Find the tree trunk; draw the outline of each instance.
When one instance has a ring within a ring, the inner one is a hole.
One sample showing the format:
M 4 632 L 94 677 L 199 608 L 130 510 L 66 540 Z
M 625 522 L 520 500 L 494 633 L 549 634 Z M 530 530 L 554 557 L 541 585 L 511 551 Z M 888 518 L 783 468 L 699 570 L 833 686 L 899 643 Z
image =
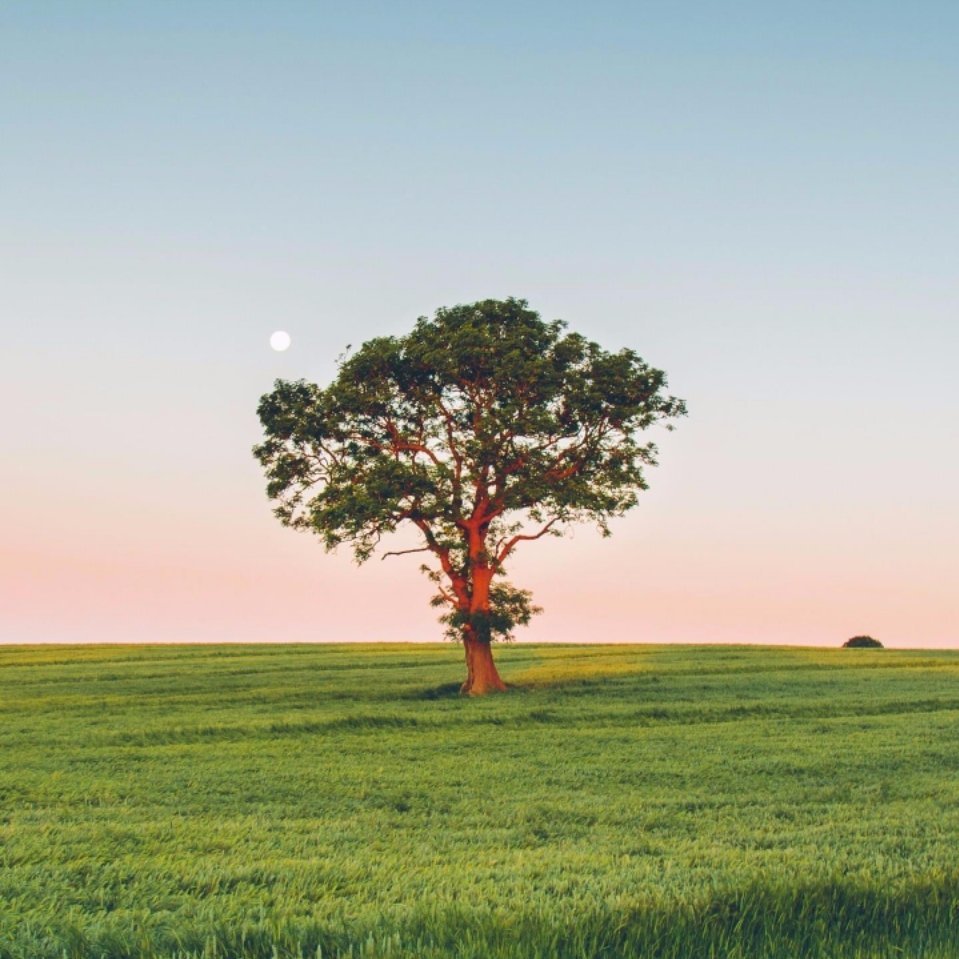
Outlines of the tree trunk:
M 475 696 L 506 690 L 506 686 L 499 675 L 492 657 L 489 622 L 490 606 L 490 586 L 494 571 L 488 563 L 485 550 L 485 529 L 474 521 L 468 528 L 468 543 L 470 567 L 470 588 L 468 596 L 469 607 L 461 610 L 469 617 L 463 629 L 463 638 L 468 677 L 461 687 L 461 694 Z
M 491 692 L 505 691 L 507 687 L 499 675 L 494 662 L 490 643 L 479 640 L 473 635 L 471 630 L 464 634 L 464 645 L 467 668 L 467 678 L 461 688 L 461 694 L 473 696 L 484 695 Z

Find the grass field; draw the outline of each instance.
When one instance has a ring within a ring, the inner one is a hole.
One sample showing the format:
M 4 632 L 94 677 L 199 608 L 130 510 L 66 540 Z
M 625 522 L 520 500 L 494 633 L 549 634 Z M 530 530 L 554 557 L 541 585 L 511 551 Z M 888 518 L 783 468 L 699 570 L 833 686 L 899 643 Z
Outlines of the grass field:
M 511 647 L 498 651 L 502 674 L 516 688 L 504 696 L 462 701 L 453 691 L 463 667 L 455 646 L 275 646 L 0 648 L 0 958 L 157 957 L 564 957 L 847 959 L 959 956 L 959 653 L 724 647 Z

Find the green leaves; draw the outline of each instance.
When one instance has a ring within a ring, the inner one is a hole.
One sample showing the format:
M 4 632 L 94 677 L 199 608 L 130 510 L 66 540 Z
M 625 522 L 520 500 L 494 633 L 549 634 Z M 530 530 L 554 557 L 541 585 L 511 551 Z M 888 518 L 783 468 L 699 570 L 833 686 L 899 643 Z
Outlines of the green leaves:
M 267 489 L 282 523 L 319 534 L 328 550 L 347 543 L 360 563 L 374 554 L 382 538 L 406 523 L 416 527 L 436 561 L 435 575 L 448 586 L 439 596 L 453 610 L 443 620 L 454 629 L 473 625 L 484 634 L 505 636 L 536 612 L 526 593 L 498 580 L 477 590 L 477 578 L 501 577 L 503 563 L 518 543 L 556 533 L 572 522 L 592 522 L 608 533 L 608 519 L 632 508 L 646 483 L 642 467 L 655 465 L 655 445 L 638 441 L 639 432 L 685 414 L 684 402 L 664 393 L 666 378 L 629 349 L 611 353 L 567 329 L 562 321 L 544 322 L 522 299 L 490 300 L 438 310 L 433 318 L 421 317 L 407 336 L 373 338 L 340 363 L 338 375 L 326 389 L 303 381 L 278 381 L 257 408 L 266 438 L 254 450 L 268 477 Z
M 454 641 L 460 638 L 465 627 L 469 627 L 486 640 L 497 639 L 508 642 L 513 639 L 516 627 L 528 625 L 532 617 L 542 612 L 542 608 L 532 603 L 532 592 L 518 588 L 501 579 L 494 583 L 490 591 L 489 609 L 472 611 L 467 609 L 460 609 L 449 603 L 441 593 L 437 594 L 431 602 L 435 607 L 450 606 L 449 611 L 440 616 L 440 622 L 446 626 L 445 634 Z

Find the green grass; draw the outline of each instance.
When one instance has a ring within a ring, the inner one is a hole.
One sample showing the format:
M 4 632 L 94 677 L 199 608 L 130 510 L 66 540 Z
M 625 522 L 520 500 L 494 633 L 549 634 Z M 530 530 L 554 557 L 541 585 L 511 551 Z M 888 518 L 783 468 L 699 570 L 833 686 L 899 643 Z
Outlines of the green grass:
M 215 957 L 560 957 L 856 959 L 959 956 L 959 653 L 723 647 L 513 647 L 499 650 L 500 669 L 514 691 L 482 700 L 461 700 L 452 692 L 463 668 L 455 646 L 0 647 L 0 959 Z

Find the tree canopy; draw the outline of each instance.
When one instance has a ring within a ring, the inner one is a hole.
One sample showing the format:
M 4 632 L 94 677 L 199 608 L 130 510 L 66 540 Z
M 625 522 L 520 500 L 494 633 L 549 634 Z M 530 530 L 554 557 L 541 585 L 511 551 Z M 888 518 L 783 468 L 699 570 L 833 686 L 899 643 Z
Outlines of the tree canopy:
M 883 644 L 878 640 L 868 635 L 858 635 L 846 640 L 843 644 L 843 648 L 883 648 Z
M 666 377 L 628 348 L 609 353 L 558 321 L 545 322 L 519 298 L 439 308 L 432 318 L 420 317 L 408 335 L 376 337 L 341 359 L 335 380 L 325 388 L 305 381 L 278 381 L 257 408 L 266 438 L 253 451 L 265 469 L 276 515 L 286 525 L 318 534 L 328 550 L 348 544 L 359 563 L 369 559 L 389 535 L 404 525 L 418 531 L 419 547 L 390 554 L 423 552 L 431 559 L 423 568 L 438 587 L 433 604 L 443 608 L 448 633 L 464 641 L 468 670 L 464 691 L 477 694 L 502 687 L 488 647 L 493 639 L 508 638 L 537 611 L 529 592 L 512 586 L 505 578 L 505 564 L 519 544 L 560 533 L 573 522 L 591 522 L 608 536 L 610 519 L 631 509 L 647 485 L 643 468 L 656 464 L 656 444 L 641 439 L 642 431 L 685 414 L 684 402 L 665 393 Z

